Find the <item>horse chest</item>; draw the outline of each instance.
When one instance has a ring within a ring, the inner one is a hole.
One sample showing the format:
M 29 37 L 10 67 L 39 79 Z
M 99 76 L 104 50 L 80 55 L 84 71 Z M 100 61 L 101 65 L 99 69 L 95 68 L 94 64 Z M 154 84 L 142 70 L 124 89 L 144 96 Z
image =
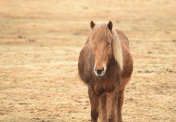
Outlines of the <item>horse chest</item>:
M 114 81 L 99 81 L 95 83 L 93 87 L 94 91 L 97 95 L 100 95 L 105 92 L 110 92 L 114 90 L 117 86 L 117 83 Z

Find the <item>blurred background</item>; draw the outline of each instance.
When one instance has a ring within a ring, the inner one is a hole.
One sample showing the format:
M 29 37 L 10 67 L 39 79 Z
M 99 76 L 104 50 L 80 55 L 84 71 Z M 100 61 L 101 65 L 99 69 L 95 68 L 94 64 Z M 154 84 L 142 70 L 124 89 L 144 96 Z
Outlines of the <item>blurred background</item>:
M 47 121 L 56 122 L 77 122 L 90 121 L 90 111 L 89 100 L 87 94 L 87 86 L 79 80 L 77 66 L 79 53 L 83 46 L 90 31 L 89 23 L 93 19 L 95 23 L 99 21 L 107 21 L 111 20 L 116 28 L 122 31 L 126 34 L 130 41 L 131 52 L 134 60 L 134 70 L 131 81 L 126 87 L 125 96 L 125 102 L 123 108 L 123 118 L 124 122 L 149 122 L 161 121 L 172 122 L 176 121 L 176 30 L 176 0 L 170 0 L 95 0 L 75 0 L 77 1 L 68 0 L 0 0 L 0 121 L 11 122 L 43 122 Z

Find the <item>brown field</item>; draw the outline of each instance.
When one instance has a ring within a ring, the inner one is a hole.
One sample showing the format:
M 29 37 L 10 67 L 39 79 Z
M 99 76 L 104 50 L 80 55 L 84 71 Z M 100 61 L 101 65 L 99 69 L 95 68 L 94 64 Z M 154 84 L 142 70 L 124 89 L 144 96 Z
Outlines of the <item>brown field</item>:
M 105 21 L 112 20 L 115 27 L 123 31 L 128 37 L 130 41 L 131 52 L 134 59 L 134 70 L 131 81 L 126 87 L 125 96 L 125 102 L 123 108 L 123 122 L 176 122 L 176 0 L 132 0 L 99 0 L 95 1 L 91 0 L 78 0 L 76 1 L 66 0 L 2 0 L 0 2 L 0 121 L 5 122 L 81 122 L 90 121 L 90 108 L 86 85 L 81 82 L 78 76 L 77 66 L 79 53 L 85 42 L 90 30 L 89 24 L 90 20 L 99 21 Z

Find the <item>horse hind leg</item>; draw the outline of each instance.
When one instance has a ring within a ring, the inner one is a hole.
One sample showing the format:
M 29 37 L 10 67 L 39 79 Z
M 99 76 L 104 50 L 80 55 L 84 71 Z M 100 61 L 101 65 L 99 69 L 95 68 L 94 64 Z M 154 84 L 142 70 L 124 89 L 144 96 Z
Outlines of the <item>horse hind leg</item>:
M 125 86 L 129 81 L 131 79 L 128 78 L 126 79 L 122 79 L 121 83 L 121 87 L 118 92 L 117 106 L 117 114 L 118 122 L 122 122 L 122 108 L 124 100 L 124 94 Z
M 118 122 L 122 122 L 122 109 L 124 97 L 124 89 L 119 91 L 118 99 L 117 108 L 117 112 Z

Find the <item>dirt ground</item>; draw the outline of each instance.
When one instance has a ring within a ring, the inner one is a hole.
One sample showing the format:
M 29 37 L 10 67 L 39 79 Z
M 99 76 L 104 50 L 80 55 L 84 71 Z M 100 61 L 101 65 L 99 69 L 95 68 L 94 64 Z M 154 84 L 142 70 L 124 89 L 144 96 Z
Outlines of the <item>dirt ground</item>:
M 5 122 L 81 122 L 90 121 L 90 108 L 86 85 L 81 82 L 78 76 L 77 66 L 79 53 L 85 42 L 90 30 L 89 24 L 90 20 L 99 21 L 105 21 L 112 20 L 115 27 L 123 31 L 128 37 L 130 41 L 131 52 L 134 60 L 134 70 L 131 81 L 126 87 L 125 96 L 125 102 L 123 108 L 123 122 L 176 122 L 176 0 L 170 0 L 108 0 L 78 0 L 76 1 L 66 0 L 2 0 L 0 2 L 0 121 Z

